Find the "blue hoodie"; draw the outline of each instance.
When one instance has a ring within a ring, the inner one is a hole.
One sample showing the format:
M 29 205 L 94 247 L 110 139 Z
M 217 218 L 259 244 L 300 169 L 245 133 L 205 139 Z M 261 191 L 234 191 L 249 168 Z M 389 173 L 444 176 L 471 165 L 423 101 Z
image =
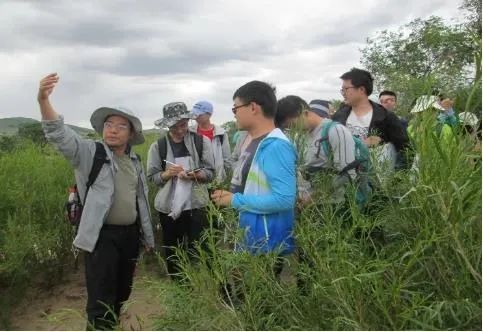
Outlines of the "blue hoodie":
M 284 255 L 293 252 L 295 248 L 295 243 L 293 235 L 294 221 L 294 211 L 296 199 L 296 152 L 293 145 L 280 129 L 276 128 L 261 141 L 255 153 L 247 178 L 243 194 L 239 193 L 234 194 L 232 200 L 232 206 L 240 212 L 240 227 L 246 232 L 242 243 L 237 246 L 237 250 L 247 250 L 253 254 L 266 253 L 274 251 Z

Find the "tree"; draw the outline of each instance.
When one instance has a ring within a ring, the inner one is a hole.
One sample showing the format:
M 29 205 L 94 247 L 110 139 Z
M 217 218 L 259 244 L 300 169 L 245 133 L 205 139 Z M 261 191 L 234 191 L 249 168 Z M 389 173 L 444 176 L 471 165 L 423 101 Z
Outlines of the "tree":
M 475 43 L 477 52 L 475 52 L 475 80 L 481 79 L 481 50 L 482 28 L 482 4 L 481 0 L 464 0 L 462 6 L 459 8 L 465 12 L 467 20 L 463 25 L 473 41 Z
M 376 89 L 389 89 L 400 92 L 402 95 L 398 98 L 408 109 L 410 104 L 418 95 L 430 93 L 435 89 L 448 94 L 453 94 L 462 88 L 466 87 L 479 78 L 473 75 L 476 70 L 478 74 L 478 65 L 475 66 L 475 54 L 481 54 L 481 37 L 475 39 L 473 35 L 468 33 L 468 26 L 464 24 L 456 25 L 446 25 L 441 18 L 433 16 L 426 20 L 417 19 L 403 26 L 396 32 L 384 30 L 374 37 L 367 40 L 367 45 L 361 50 L 362 54 L 361 63 L 375 76 Z
M 230 140 L 230 143 L 233 143 L 233 138 L 235 134 L 238 130 L 237 126 L 235 121 L 229 121 L 221 125 L 222 129 L 223 127 L 227 133 Z
M 18 136 L 14 136 L 0 135 L 0 156 L 4 153 L 9 153 L 13 151 L 19 144 L 19 140 Z
M 44 146 L 47 142 L 45 135 L 43 131 L 42 126 L 40 122 L 35 122 L 37 123 L 26 124 L 18 128 L 18 136 L 22 138 L 30 139 L 31 140 L 35 143 L 41 145 L 39 146 Z
M 467 30 L 479 36 L 480 41 L 481 40 L 482 34 L 482 2 L 479 0 L 464 0 L 462 6 L 459 8 L 465 12 L 467 20 L 465 24 Z

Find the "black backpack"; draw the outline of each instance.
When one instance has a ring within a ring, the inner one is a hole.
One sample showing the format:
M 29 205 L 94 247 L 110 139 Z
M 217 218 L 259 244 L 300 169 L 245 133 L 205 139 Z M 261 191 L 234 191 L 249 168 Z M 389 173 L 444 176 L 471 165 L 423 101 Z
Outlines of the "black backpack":
M 67 214 L 67 218 L 71 225 L 75 227 L 77 232 L 80 221 L 82 214 L 83 204 L 81 203 L 86 201 L 87 195 L 90 188 L 97 178 L 104 164 L 109 162 L 104 146 L 101 142 L 95 142 L 96 146 L 95 154 L 93 160 L 93 164 L 90 172 L 88 178 L 86 185 L 86 190 L 83 202 L 80 199 L 79 194 L 77 188 L 77 184 L 75 184 L 69 188 L 69 195 L 68 200 L 65 205 L 66 210 Z
M 166 162 L 165 162 L 167 154 L 167 146 L 168 142 L 167 137 L 166 135 L 158 139 L 157 144 L 158 142 L 158 149 L 161 162 L 162 170 L 164 171 L 166 166 Z M 195 147 L 198 154 L 198 156 L 200 160 L 202 159 L 203 145 L 203 137 L 194 132 L 190 132 L 191 135 L 193 135 Z

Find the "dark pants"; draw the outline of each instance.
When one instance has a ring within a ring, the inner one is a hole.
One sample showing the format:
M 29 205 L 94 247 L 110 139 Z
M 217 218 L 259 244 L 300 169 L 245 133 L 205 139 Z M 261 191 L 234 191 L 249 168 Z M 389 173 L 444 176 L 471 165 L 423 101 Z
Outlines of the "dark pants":
M 128 299 L 131 292 L 134 272 L 139 252 L 140 243 L 138 225 L 135 223 L 128 226 L 104 225 L 101 230 L 99 236 L 95 249 L 92 253 L 86 253 L 85 260 L 85 269 L 86 283 L 88 296 L 86 309 L 88 321 L 88 329 L 104 330 L 105 329 L 112 330 L 116 323 L 119 316 L 122 304 Z
M 178 260 L 175 256 L 175 247 L 187 250 L 190 258 L 193 258 L 194 248 L 195 241 L 199 241 L 202 233 L 208 226 L 208 220 L 206 211 L 203 209 L 194 209 L 192 210 L 183 211 L 178 219 L 174 220 L 166 214 L 161 213 L 159 214 L 163 237 L 163 245 L 165 249 L 165 254 L 168 272 L 172 278 L 179 280 L 179 275 L 180 270 Z

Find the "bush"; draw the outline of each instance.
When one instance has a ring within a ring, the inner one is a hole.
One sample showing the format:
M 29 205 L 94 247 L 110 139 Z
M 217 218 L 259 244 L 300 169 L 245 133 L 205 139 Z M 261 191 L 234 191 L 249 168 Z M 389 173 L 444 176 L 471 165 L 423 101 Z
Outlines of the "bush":
M 162 282 L 152 284 L 159 292 L 164 311 L 158 322 L 158 329 L 189 330 L 193 329 L 216 330 L 225 329 L 246 330 L 431 330 L 436 329 L 481 330 L 481 153 L 474 150 L 475 140 L 457 131 L 453 142 L 440 141 L 427 122 L 422 122 L 424 129 L 414 142 L 419 158 L 419 171 L 396 172 L 379 184 L 369 213 L 361 213 L 353 205 L 343 212 L 350 214 L 349 221 L 324 201 L 304 209 L 298 218 L 296 231 L 298 247 L 307 258 L 298 264 L 293 256 L 287 259 L 288 273 L 284 273 L 280 281 L 276 280 L 270 268 L 275 262 L 273 257 L 255 257 L 234 253 L 223 245 L 221 232 L 213 228 L 206 234 L 210 249 L 207 253 L 199 249 L 199 262 L 191 265 L 184 255 L 179 253 L 183 268 L 184 283 L 179 284 Z M 224 280 L 230 280 L 241 277 L 237 284 L 244 295 L 241 301 L 221 295 L 220 288 Z M 224 217 L 230 229 L 237 223 L 236 216 L 228 214 Z M 212 218 L 217 219 L 220 212 L 212 206 Z M 297 288 L 297 279 L 305 286 Z M 324 190 L 322 182 L 319 189 Z
M 49 147 L 42 148 L 32 143 L 24 142 L 22 146 L 15 148 L 11 153 L 0 155 L 0 182 L 2 186 L 0 193 L 0 287 L 2 294 L 0 306 L 4 308 L 8 308 L 7 304 L 14 300 L 14 295 L 32 280 L 43 281 L 58 281 L 63 266 L 70 257 L 72 234 L 71 228 L 65 220 L 63 206 L 67 193 L 67 187 L 73 182 L 73 173 L 66 160 L 59 155 Z M 3 320 L 8 319 L 8 311 L 2 310 Z

